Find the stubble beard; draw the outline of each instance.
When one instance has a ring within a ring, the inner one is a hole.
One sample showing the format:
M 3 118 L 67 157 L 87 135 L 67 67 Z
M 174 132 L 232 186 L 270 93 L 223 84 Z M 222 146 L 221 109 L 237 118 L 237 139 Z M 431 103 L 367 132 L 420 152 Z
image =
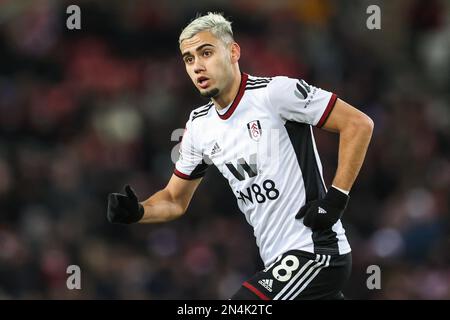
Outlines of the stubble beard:
M 217 96 L 219 94 L 219 90 L 218 88 L 214 88 L 208 91 L 202 92 L 199 93 L 204 97 L 209 98 L 213 98 Z

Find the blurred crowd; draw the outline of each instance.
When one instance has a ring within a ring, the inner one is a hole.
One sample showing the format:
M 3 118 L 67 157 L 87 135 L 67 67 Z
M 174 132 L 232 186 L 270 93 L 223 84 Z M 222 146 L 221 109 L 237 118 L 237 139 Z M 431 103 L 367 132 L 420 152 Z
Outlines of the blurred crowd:
M 121 226 L 109 224 L 106 219 L 107 193 L 120 191 L 126 183 L 132 184 L 141 201 L 165 186 L 175 167 L 170 156 L 179 140 L 171 137 L 173 130 L 183 128 L 191 110 L 207 102 L 196 91 L 185 72 L 178 48 L 178 36 L 181 30 L 198 12 L 219 11 L 232 20 L 236 39 L 242 48 L 241 70 L 256 76 L 285 75 L 304 79 L 314 85 L 331 91 L 369 115 L 375 121 L 375 131 L 364 165 L 351 193 L 351 200 L 343 221 L 353 252 L 353 273 L 344 293 L 351 299 L 450 299 L 450 4 L 446 1 L 293 1 L 75 1 L 81 9 L 81 30 L 67 30 L 66 25 L 68 1 L 8 1 L 0 1 L 0 299 L 226 299 L 236 291 L 242 282 L 262 268 L 251 229 L 240 212 L 226 182 L 214 167 L 209 169 L 186 214 L 178 220 L 166 224 Z M 316 136 L 327 183 L 331 184 L 337 160 L 338 136 L 317 129 Z M 368 30 L 366 8 L 371 3 L 381 7 L 381 30 Z M 78 265 L 81 269 L 81 290 L 67 290 L 68 265 Z M 378 265 L 381 271 L 381 289 L 368 290 L 366 283 L 369 265 Z

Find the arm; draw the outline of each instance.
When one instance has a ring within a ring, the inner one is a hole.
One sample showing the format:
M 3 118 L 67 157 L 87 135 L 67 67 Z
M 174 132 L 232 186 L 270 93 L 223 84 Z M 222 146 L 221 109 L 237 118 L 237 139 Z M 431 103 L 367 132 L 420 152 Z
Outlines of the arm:
M 191 200 L 194 193 L 203 178 L 188 180 L 182 179 L 173 175 L 166 187 L 155 194 L 145 201 L 140 203 L 131 187 L 127 185 L 125 188 L 125 194 L 113 193 L 109 195 L 108 200 L 107 218 L 112 223 L 120 223 L 127 224 L 139 222 L 140 223 L 153 223 L 169 221 L 177 218 L 184 214 Z
M 339 141 L 338 167 L 332 185 L 341 189 L 349 191 L 354 183 L 363 163 L 372 134 L 374 123 L 367 115 L 338 98 L 334 107 L 328 118 L 322 128 L 329 131 L 339 133 L 340 138 Z
M 192 120 L 187 120 L 186 127 L 180 149 L 180 156 L 175 165 L 174 173 L 165 188 L 157 192 L 146 200 L 140 203 L 137 198 L 134 192 L 130 186 L 125 187 L 125 194 L 113 193 L 109 195 L 107 216 L 109 221 L 113 223 L 154 223 L 170 221 L 179 217 L 185 213 L 194 193 L 201 181 L 203 176 L 208 168 L 208 164 L 204 161 L 204 156 L 201 150 L 201 146 L 195 138 L 195 126 L 192 126 Z
M 333 186 L 346 191 L 350 190 L 359 172 L 365 157 L 369 143 L 371 138 L 374 125 L 372 120 L 365 114 L 341 100 L 337 99 L 333 109 L 322 128 L 326 130 L 339 133 L 340 137 L 339 144 L 338 167 L 333 182 Z M 305 226 L 309 227 L 314 231 L 327 229 L 331 228 L 341 217 L 347 206 L 349 200 L 349 196 L 335 188 L 331 187 L 328 191 L 324 198 L 315 200 L 307 203 L 302 207 L 296 216 L 297 220 L 303 218 L 303 222 Z
M 170 221 L 179 217 L 185 213 L 188 207 L 194 193 L 202 180 L 202 178 L 191 180 L 187 180 L 180 178 L 175 175 L 172 175 L 171 179 L 166 187 L 153 195 L 149 198 L 141 203 L 144 208 L 144 214 L 139 223 L 154 223 Z

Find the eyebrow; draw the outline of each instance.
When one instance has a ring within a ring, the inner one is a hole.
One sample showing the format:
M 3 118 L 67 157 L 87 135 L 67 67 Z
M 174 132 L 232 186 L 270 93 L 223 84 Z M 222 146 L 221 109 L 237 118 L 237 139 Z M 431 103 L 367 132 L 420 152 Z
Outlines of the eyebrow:
M 197 51 L 197 52 L 201 50 L 205 47 L 208 46 L 215 47 L 214 45 L 207 43 L 205 44 L 204 44 L 196 48 L 195 51 Z M 191 54 L 190 51 L 188 51 L 182 54 L 182 56 L 183 58 L 188 55 Z

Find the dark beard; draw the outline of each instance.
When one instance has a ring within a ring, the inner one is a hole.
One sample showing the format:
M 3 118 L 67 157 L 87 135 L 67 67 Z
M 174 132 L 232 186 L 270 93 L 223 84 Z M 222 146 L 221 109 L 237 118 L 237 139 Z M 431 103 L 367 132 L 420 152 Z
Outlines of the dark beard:
M 217 88 L 215 88 L 211 90 L 206 92 L 200 92 L 200 94 L 204 97 L 208 98 L 212 98 L 216 97 L 219 93 L 219 89 Z

